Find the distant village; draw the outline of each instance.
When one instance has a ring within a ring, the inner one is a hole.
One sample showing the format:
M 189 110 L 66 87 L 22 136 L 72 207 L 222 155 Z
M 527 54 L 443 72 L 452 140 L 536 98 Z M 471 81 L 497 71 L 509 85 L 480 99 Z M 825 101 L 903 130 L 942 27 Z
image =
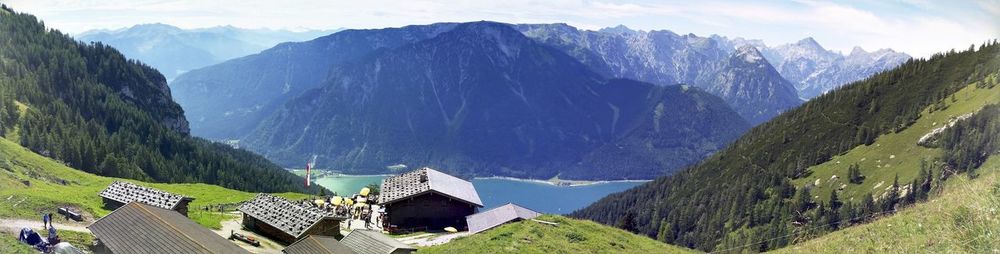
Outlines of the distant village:
M 230 205 L 240 217 L 239 222 L 226 232 L 214 232 L 189 219 L 189 204 L 195 199 L 123 181 L 115 181 L 100 193 L 104 207 L 114 211 L 86 227 L 98 239 L 90 249 L 97 253 L 357 253 L 367 254 L 412 253 L 420 247 L 446 243 L 453 239 L 479 233 L 509 222 L 531 220 L 552 225 L 556 223 L 535 220 L 541 213 L 513 204 L 509 204 L 482 211 L 483 204 L 473 184 L 467 181 L 431 168 L 423 168 L 384 178 L 377 189 L 366 187 L 349 196 L 321 196 L 300 200 L 291 200 L 270 194 L 260 193 L 250 200 Z M 47 223 L 52 215 L 42 216 L 50 237 L 44 238 L 29 228 L 23 229 L 19 237 L 20 241 L 46 253 L 75 253 L 76 247 L 61 242 L 54 226 Z M 227 205 L 197 208 L 213 212 L 226 212 Z M 59 213 L 68 217 L 79 215 L 71 211 L 60 209 Z

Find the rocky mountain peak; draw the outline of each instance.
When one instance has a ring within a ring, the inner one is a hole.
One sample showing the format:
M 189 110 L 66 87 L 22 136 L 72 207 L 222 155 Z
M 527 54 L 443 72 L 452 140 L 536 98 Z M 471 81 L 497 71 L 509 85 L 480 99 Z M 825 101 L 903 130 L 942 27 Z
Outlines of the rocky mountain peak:
M 625 35 L 635 33 L 636 31 L 631 29 L 624 25 L 620 25 L 613 27 L 609 27 L 600 29 L 599 32 L 612 34 L 621 35 Z
M 739 47 L 732 57 L 735 59 L 740 59 L 747 63 L 757 63 L 762 61 L 766 61 L 763 56 L 757 48 L 751 45 L 744 45 Z
M 795 45 L 805 48 L 815 50 L 821 51 L 825 51 L 825 50 L 814 38 L 810 37 L 805 37 L 807 38 L 802 39 L 795 43 Z
M 849 56 L 855 56 L 868 54 L 869 53 L 862 48 L 858 46 L 855 46 L 850 53 Z

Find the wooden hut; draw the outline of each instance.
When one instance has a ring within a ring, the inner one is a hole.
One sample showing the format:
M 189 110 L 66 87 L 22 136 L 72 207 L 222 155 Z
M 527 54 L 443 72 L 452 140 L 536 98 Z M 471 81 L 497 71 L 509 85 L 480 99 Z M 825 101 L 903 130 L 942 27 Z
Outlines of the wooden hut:
M 385 235 L 380 232 L 369 230 L 354 230 L 343 238 L 340 242 L 360 254 L 407 254 L 416 252 L 417 249 Z
M 285 254 L 357 254 L 354 250 L 343 244 L 334 237 L 310 235 L 293 243 L 281 251 Z
M 87 227 L 98 238 L 94 253 L 146 253 L 169 254 L 210 253 L 250 253 L 235 244 L 189 219 L 173 211 L 137 202 L 132 202 L 123 206 Z
M 541 213 L 522 207 L 512 203 L 508 203 L 508 204 L 482 212 L 473 215 L 467 216 L 468 229 L 470 233 L 478 233 L 506 223 L 532 219 L 541 215 Z
M 423 168 L 417 170 L 386 178 L 382 182 L 378 203 L 385 208 L 390 229 L 396 229 L 406 231 L 433 230 L 440 230 L 446 227 L 453 227 L 462 230 L 466 227 L 466 216 L 476 213 L 477 209 L 483 206 L 477 192 L 472 183 L 430 168 Z
M 131 202 L 137 202 L 168 210 L 174 210 L 185 216 L 188 216 L 188 204 L 194 200 L 194 198 L 179 195 L 152 188 L 141 186 L 127 182 L 121 181 L 116 181 L 98 194 L 102 197 L 104 207 L 109 210 L 115 210 L 122 206 Z
M 272 195 L 262 193 L 257 195 L 254 199 L 244 203 L 238 208 L 243 214 L 243 226 L 285 244 L 290 244 L 309 235 L 316 235 L 340 237 L 340 222 L 346 218 L 337 217 L 333 213 L 302 202 L 296 202 Z

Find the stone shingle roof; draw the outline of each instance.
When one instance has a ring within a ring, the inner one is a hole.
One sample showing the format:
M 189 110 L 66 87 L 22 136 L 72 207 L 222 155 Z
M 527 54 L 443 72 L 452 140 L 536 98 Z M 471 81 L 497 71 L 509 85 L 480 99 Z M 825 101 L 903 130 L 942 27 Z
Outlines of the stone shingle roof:
M 359 254 L 387 254 L 392 253 L 398 250 L 406 250 L 412 252 L 417 249 L 387 236 L 379 232 L 370 230 L 354 230 L 342 239 L 341 243 L 349 247 Z
M 102 197 L 126 204 L 134 201 L 160 208 L 172 210 L 183 200 L 193 200 L 193 198 L 178 195 L 152 188 L 141 186 L 127 182 L 119 181 L 115 181 L 99 194 Z
M 445 195 L 482 207 L 482 203 L 478 194 L 472 183 L 430 168 L 423 168 L 417 170 L 386 178 L 382 181 L 378 203 L 383 204 L 393 203 L 398 200 L 432 191 Z
M 356 252 L 333 237 L 325 236 L 311 235 L 302 239 L 300 239 L 283 250 L 283 253 L 288 254 L 356 254 Z
M 137 202 L 130 202 L 87 227 L 104 245 L 114 253 L 161 254 L 222 253 L 250 253 L 235 244 L 194 222 L 174 211 L 160 208 Z
M 257 195 L 254 199 L 244 202 L 239 208 L 240 211 L 256 219 L 282 231 L 285 233 L 298 238 L 307 230 L 320 221 L 325 218 L 336 218 L 333 213 L 300 203 L 287 200 L 283 198 L 267 194 L 262 193 Z
M 541 215 L 541 213 L 510 203 L 487 211 L 467 216 L 466 219 L 468 226 L 469 232 L 476 233 L 484 231 L 511 221 L 532 219 Z

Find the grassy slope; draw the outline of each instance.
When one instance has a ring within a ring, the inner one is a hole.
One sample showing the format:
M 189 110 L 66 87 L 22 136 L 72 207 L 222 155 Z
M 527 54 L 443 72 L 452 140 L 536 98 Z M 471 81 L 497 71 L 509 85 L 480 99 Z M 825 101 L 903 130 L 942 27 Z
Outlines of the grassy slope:
M 558 226 L 552 226 L 530 221 L 525 221 L 507 224 L 472 236 L 456 239 L 447 244 L 420 249 L 417 253 L 690 253 L 695 251 L 665 244 L 649 238 L 608 226 L 589 221 L 572 219 L 554 215 L 545 215 L 537 219 L 546 221 L 557 222 Z
M 903 210 L 895 215 L 866 224 L 831 233 L 825 236 L 783 249 L 775 251 L 781 253 L 945 253 L 954 252 L 977 253 L 996 253 L 1000 246 L 1000 186 L 1000 156 L 992 156 L 978 171 L 981 175 L 975 179 L 970 179 L 964 175 L 953 176 L 945 185 L 943 192 L 928 202 L 918 204 Z
M 15 218 L 38 219 L 42 211 L 54 212 L 57 207 L 68 205 L 82 209 L 96 217 L 104 216 L 111 212 L 102 208 L 101 198 L 97 194 L 113 181 L 118 180 L 127 181 L 195 198 L 191 205 L 190 218 L 207 227 L 218 228 L 224 215 L 200 211 L 195 208 L 213 204 L 232 203 L 250 199 L 256 194 L 223 188 L 215 185 L 199 184 L 169 184 L 147 183 L 130 180 L 98 176 L 67 167 L 57 162 L 34 153 L 8 140 L 0 138 L 0 218 Z M 280 196 L 297 199 L 307 197 L 303 194 L 284 193 Z M 30 181 L 30 187 L 23 184 L 24 180 Z M 65 180 L 67 185 L 59 184 Z
M 920 137 L 949 122 L 950 118 L 977 111 L 986 105 L 1000 102 L 1000 86 L 989 89 L 979 89 L 972 84 L 953 95 L 956 101 L 946 98 L 947 109 L 932 112 L 926 109 L 916 123 L 901 132 L 881 136 L 870 146 L 859 146 L 842 155 L 835 156 L 828 162 L 809 168 L 813 173 L 808 177 L 797 179 L 794 183 L 798 187 L 820 180 L 820 184 L 811 191 L 820 200 L 827 201 L 831 190 L 847 183 L 846 188 L 838 194 L 843 201 L 853 198 L 857 201 L 868 193 L 880 195 L 891 185 L 895 176 L 899 175 L 900 185 L 908 184 L 919 174 L 921 159 L 931 162 L 942 154 L 942 150 L 922 147 L 915 144 Z M 849 184 L 847 176 L 848 167 L 854 163 L 858 163 L 865 178 L 861 184 Z M 829 181 L 833 175 L 839 176 L 837 181 Z
M 34 254 L 39 252 L 33 250 L 32 248 L 17 241 L 16 236 L 11 235 L 7 234 L 0 234 L 0 249 L 3 253 L 16 254 Z

